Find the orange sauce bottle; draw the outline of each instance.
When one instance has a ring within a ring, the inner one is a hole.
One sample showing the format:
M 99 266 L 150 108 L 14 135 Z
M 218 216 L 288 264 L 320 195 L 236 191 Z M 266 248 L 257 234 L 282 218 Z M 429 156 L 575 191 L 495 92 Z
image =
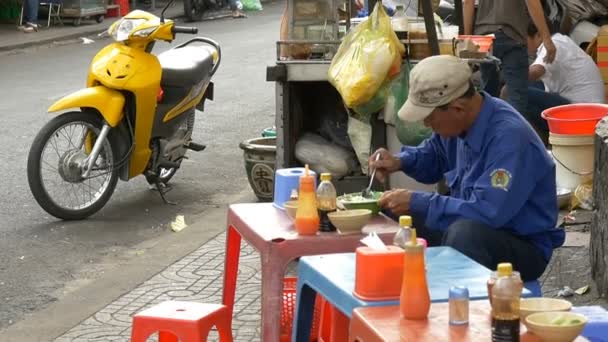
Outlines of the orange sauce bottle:
M 416 320 L 422 320 L 427 318 L 430 308 L 430 296 L 426 276 L 424 252 L 424 246 L 417 241 L 416 230 L 411 227 L 410 241 L 405 244 L 405 254 L 402 285 L 400 297 L 400 305 L 401 317 L 405 319 Z
M 301 235 L 316 235 L 319 229 L 320 221 L 317 209 L 317 204 L 315 184 L 315 180 L 313 176 L 309 175 L 309 169 L 307 164 L 305 167 L 305 174 L 299 178 L 299 192 L 298 205 L 296 213 L 295 224 L 296 231 Z

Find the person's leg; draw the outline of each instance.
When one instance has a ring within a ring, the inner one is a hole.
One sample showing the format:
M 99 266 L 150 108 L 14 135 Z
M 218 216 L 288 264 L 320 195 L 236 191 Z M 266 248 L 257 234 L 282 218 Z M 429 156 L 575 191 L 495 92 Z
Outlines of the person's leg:
M 531 124 L 534 127 L 543 134 L 548 135 L 549 129 L 546 121 L 541 117 L 541 113 L 545 110 L 553 107 L 568 104 L 571 102 L 563 97 L 557 94 L 545 92 L 544 89 L 539 89 L 531 85 L 528 89 L 528 105 L 527 110 L 523 113 L 526 118 Z
M 228 2 L 230 9 L 232 12 L 233 19 L 234 18 L 244 18 L 247 16 L 239 10 L 237 4 L 237 0 L 228 0 Z
M 528 96 L 528 58 L 527 49 L 525 45 L 517 42 L 499 31 L 496 36 L 501 39 L 502 65 L 503 78 L 507 87 L 507 101 L 517 110 L 523 114 L 527 108 Z
M 499 71 L 496 65 L 491 63 L 484 63 L 480 65 L 481 75 L 481 86 L 484 91 L 495 97 L 499 97 L 500 81 Z
M 512 263 L 515 270 L 520 272 L 523 281 L 529 281 L 538 279 L 544 271 L 547 265 L 542 252 L 534 245 L 530 242 L 504 231 L 493 228 L 481 223 L 472 220 L 462 219 L 453 223 L 448 229 L 443 240 L 443 245 L 452 247 L 481 264 L 490 269 L 495 270 L 498 264 L 502 262 L 508 262 Z
M 39 0 L 25 0 L 24 7 L 24 23 L 27 25 L 32 26 L 37 28 L 38 10 L 39 4 Z

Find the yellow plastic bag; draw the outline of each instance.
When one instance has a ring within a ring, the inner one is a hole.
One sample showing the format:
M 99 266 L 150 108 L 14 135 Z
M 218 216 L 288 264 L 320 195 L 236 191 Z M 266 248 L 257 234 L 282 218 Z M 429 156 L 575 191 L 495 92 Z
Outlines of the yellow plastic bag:
M 402 58 L 405 51 L 404 46 L 399 41 L 392 28 L 390 19 L 379 1 L 368 19 L 361 23 L 347 34 L 333 59 L 328 72 L 328 80 L 339 92 L 347 107 L 351 108 L 367 103 L 377 92 L 384 82 L 399 74 Z

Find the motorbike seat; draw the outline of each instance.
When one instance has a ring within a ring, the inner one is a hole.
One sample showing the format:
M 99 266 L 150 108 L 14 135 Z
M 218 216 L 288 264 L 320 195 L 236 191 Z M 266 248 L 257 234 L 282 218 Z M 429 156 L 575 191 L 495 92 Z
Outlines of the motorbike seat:
M 213 67 L 213 55 L 210 47 L 203 46 L 186 46 L 169 50 L 159 54 L 158 58 L 162 68 L 161 84 L 171 86 L 189 87 L 201 81 L 210 74 Z

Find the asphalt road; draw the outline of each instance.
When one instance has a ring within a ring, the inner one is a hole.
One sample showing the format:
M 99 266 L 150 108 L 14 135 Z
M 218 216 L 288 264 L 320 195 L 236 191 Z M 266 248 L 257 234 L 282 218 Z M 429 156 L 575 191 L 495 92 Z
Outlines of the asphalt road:
M 111 40 L 103 39 L 87 45 L 77 42 L 34 48 L 16 54 L 0 56 L 0 86 L 1 92 L 0 159 L 4 168 L 0 180 L 0 204 L 0 330 L 102 277 L 112 277 L 106 271 L 119 261 L 123 264 L 138 255 L 138 249 L 148 241 L 159 241 L 176 235 L 168 227 L 177 214 L 184 214 L 188 224 L 205 220 L 208 211 L 239 199 L 254 199 L 247 183 L 239 142 L 244 139 L 259 136 L 262 130 L 274 123 L 274 84 L 265 81 L 265 67 L 273 64 L 283 4 L 266 4 L 263 12 L 256 13 L 243 20 L 227 19 L 198 23 L 199 33 L 221 42 L 223 55 L 222 64 L 215 78 L 215 101 L 207 103 L 205 112 L 197 116 L 194 139 L 209 146 L 204 152 L 190 154 L 172 183 L 174 188 L 168 195 L 169 199 L 178 202 L 177 206 L 164 205 L 156 192 L 150 190 L 142 176 L 128 183 L 120 182 L 113 197 L 103 210 L 87 220 L 79 222 L 62 222 L 46 214 L 35 202 L 27 186 L 26 165 L 28 151 L 35 135 L 50 117 L 45 111 L 52 102 L 84 85 L 89 62 L 96 52 Z M 162 255 L 156 262 L 167 265 L 177 257 L 173 255 Z M 158 43 L 156 52 L 168 49 L 170 44 Z M 121 279 L 116 279 L 116 286 L 120 286 Z M 183 34 L 179 41 L 187 39 Z M 216 226 L 208 229 L 222 229 Z

